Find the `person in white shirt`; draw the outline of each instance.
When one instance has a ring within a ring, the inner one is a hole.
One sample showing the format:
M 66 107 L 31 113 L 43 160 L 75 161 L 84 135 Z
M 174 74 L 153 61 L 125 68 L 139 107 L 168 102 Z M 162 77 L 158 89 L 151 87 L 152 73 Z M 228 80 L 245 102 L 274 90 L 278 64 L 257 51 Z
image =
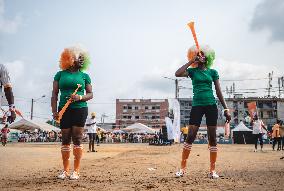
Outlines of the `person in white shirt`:
M 4 117 L 8 117 L 8 122 L 10 123 L 14 122 L 14 121 L 16 117 L 14 102 L 14 97 L 12 89 L 12 85 L 10 81 L 10 76 L 8 71 L 6 67 L 2 64 L 0 64 L 0 87 L 2 92 L 2 85 L 4 88 L 5 96 L 7 100 L 9 107 L 9 114 L 6 116 Z M 0 97 L 0 105 L 1 103 L 1 95 Z
M 262 137 L 264 133 L 263 129 L 267 131 L 267 129 L 266 129 L 264 124 L 263 121 L 258 118 L 257 114 L 256 114 L 253 119 L 252 121 L 253 133 L 252 131 L 254 138 L 255 144 L 255 148 L 254 152 L 257 152 L 257 148 L 258 140 L 259 140 L 261 148 L 261 152 L 263 148 L 263 139 Z
M 98 152 L 94 150 L 94 145 L 96 138 L 97 134 L 96 136 L 97 129 L 96 120 L 96 113 L 94 112 L 91 113 L 91 118 L 89 118 L 86 122 L 87 133 L 89 137 L 89 151 L 87 152 Z

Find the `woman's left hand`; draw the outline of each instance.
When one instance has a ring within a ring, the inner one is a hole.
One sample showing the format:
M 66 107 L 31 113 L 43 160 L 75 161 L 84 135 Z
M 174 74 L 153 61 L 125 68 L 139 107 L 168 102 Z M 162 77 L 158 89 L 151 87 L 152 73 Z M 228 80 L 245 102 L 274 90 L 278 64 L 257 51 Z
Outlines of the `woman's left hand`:
M 231 116 L 228 110 L 226 110 L 224 111 L 224 115 L 226 118 L 226 123 L 229 123 L 231 120 Z
M 70 97 L 72 101 L 72 102 L 79 101 L 80 101 L 80 95 L 76 94 L 77 95 L 71 95 Z

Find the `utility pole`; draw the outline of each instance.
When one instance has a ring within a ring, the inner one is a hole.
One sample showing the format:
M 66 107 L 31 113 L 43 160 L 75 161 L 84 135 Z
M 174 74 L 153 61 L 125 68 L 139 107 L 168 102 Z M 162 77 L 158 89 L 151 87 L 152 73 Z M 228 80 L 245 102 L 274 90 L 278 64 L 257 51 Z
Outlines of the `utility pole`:
M 175 79 L 175 98 L 178 99 L 179 95 L 179 88 L 178 83 L 178 79 Z
M 270 96 L 272 85 L 271 81 L 272 83 L 273 74 L 273 70 L 272 72 L 268 74 L 268 80 L 269 78 L 268 87 L 268 97 L 267 95 L 268 99 L 271 95 Z
M 180 83 L 178 82 L 182 79 L 175 79 L 167 77 L 162 77 L 164 78 L 172 80 L 175 82 L 175 98 L 178 99 L 179 95 L 179 90 L 180 88 L 178 84 Z
M 104 121 L 105 117 L 108 117 L 104 112 L 101 116 L 102 129 L 103 127 L 104 129 Z
M 40 98 L 34 99 L 32 97 L 31 104 L 31 113 L 30 118 L 32 121 L 33 117 L 33 113 L 34 103 L 35 102 L 40 99 L 46 97 L 46 95 L 42 95 Z
M 235 83 L 233 83 L 228 89 L 228 86 L 226 86 L 226 94 L 229 95 L 229 99 L 230 98 L 232 97 L 230 96 L 235 94 Z
M 34 103 L 34 99 L 32 97 L 31 108 L 31 113 L 30 118 L 32 121 L 33 117 L 33 111 Z
M 278 97 L 281 98 L 281 90 L 282 92 L 281 87 L 283 90 L 284 86 L 284 76 L 280 77 L 278 79 L 278 89 L 279 93 Z
M 278 94 L 279 92 L 278 96 L 280 99 L 281 95 L 281 88 L 280 90 L 281 85 L 280 87 L 281 82 L 281 78 L 279 76 L 278 81 L 278 90 L 279 90 Z

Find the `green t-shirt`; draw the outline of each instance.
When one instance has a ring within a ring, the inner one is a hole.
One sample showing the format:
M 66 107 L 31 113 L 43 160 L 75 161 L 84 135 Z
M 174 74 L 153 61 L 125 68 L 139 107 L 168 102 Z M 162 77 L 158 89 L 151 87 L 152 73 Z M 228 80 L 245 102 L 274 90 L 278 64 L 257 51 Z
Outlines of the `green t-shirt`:
M 84 73 L 80 71 L 72 73 L 72 72 L 66 70 L 57 72 L 54 78 L 55 81 L 58 81 L 59 85 L 60 95 L 59 108 L 62 108 L 70 97 L 70 96 L 75 90 L 78 87 L 77 84 L 81 84 L 82 86 L 78 89 L 77 94 L 80 95 L 84 95 L 85 91 L 85 88 L 87 84 L 91 84 L 91 80 L 88 74 Z M 87 107 L 87 105 L 86 101 L 78 101 L 70 104 L 69 108 L 80 108 Z
M 202 70 L 198 68 L 189 68 L 187 69 L 188 75 L 192 80 L 193 90 L 193 101 L 192 105 L 195 106 L 200 106 L 213 105 L 217 103 L 213 94 L 212 86 L 212 82 L 220 78 L 217 71 L 213 69 L 208 69 Z

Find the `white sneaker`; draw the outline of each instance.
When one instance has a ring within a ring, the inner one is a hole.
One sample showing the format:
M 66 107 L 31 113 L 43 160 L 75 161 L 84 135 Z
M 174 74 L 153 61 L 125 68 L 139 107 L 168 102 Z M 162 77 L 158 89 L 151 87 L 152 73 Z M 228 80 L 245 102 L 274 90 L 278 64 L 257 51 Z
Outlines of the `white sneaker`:
M 208 177 L 212 179 L 216 179 L 220 177 L 219 176 L 214 170 L 212 173 L 211 171 L 208 175 Z
M 70 175 L 70 180 L 78 180 L 79 178 L 79 173 L 75 171 Z
M 254 152 L 257 152 L 257 149 L 255 149 Z
M 177 172 L 175 173 L 177 174 L 175 174 L 177 178 L 182 177 L 184 176 L 185 172 L 185 171 L 181 169 Z
M 62 179 L 63 180 L 69 176 L 69 174 L 65 171 L 63 170 L 57 177 L 58 179 Z

